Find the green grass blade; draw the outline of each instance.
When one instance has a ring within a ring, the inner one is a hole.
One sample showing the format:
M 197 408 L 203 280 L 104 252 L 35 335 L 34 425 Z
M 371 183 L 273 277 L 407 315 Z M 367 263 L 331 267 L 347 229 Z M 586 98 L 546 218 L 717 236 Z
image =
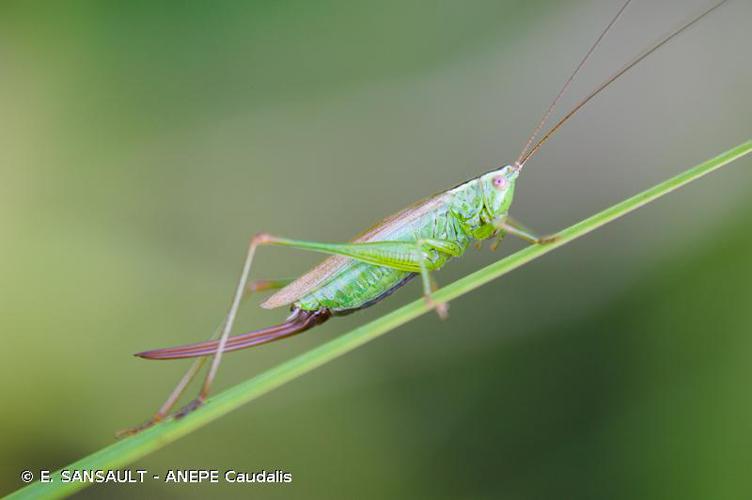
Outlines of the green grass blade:
M 425 302 L 420 299 L 396 310 L 235 386 L 211 398 L 204 407 L 182 419 L 162 423 L 135 435 L 117 442 L 69 465 L 64 469 L 116 469 L 133 462 L 272 390 L 285 384 L 428 312 Z M 752 139 L 720 155 L 594 215 L 561 231 L 559 239 L 551 244 L 530 246 L 467 276 L 437 291 L 435 297 L 440 300 L 452 300 L 622 216 L 752 152 Z M 15 492 L 9 498 L 61 498 L 87 486 L 90 483 L 62 483 L 59 470 L 52 477 L 54 481 L 47 483 L 37 482 Z

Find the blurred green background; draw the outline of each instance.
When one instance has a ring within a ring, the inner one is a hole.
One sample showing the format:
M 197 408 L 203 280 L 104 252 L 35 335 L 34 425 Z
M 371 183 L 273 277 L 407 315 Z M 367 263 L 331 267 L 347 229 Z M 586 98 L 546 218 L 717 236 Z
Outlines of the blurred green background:
M 204 339 L 217 326 L 229 303 L 249 235 L 262 230 L 299 238 L 339 242 L 406 204 L 515 158 L 531 129 L 562 82 L 619 5 L 619 1 L 325 1 L 175 3 L 5 2 L 0 7 L 0 327 L 2 331 L 0 442 L 0 494 L 19 488 L 21 469 L 56 469 L 113 441 L 113 431 L 140 422 L 157 408 L 187 365 L 183 362 L 146 362 L 130 355 L 142 350 Z M 171 468 L 286 469 L 294 474 L 292 486 L 92 486 L 83 498 L 250 496 L 269 498 L 750 498 L 752 447 L 752 298 L 752 162 L 746 159 L 454 302 L 448 322 L 428 315 L 134 464 L 158 473 Z M 752 128 L 750 2 L 734 0 L 630 73 L 586 108 L 530 164 L 519 184 L 513 214 L 541 232 L 552 232 L 749 138 Z M 635 2 L 566 98 L 566 107 L 665 31 L 709 4 L 707 0 Z M 300 337 L 225 358 L 219 386 L 237 383 L 418 296 L 415 283 L 375 308 L 335 321 Z M 260 253 L 257 278 L 299 274 L 320 258 L 283 249 Z M 475 250 L 437 275 L 445 284 L 500 256 Z M 244 310 L 239 327 L 249 329 L 280 321 L 285 312 L 260 310 L 254 304 Z M 500 255 L 522 247 L 508 239 Z

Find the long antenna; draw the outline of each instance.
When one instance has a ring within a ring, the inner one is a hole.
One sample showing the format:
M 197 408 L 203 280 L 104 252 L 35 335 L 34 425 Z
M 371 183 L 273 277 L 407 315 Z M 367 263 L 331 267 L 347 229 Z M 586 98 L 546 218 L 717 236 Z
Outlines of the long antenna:
M 519 156 L 516 163 L 520 162 L 547 121 L 556 106 L 565 93 L 576 76 L 589 59 L 602 40 L 616 22 L 632 0 L 626 0 L 626 1 L 598 37 L 577 66 L 573 72 L 565 82 L 558 93 L 545 112 L 542 118 L 530 136 Z
M 524 165 L 541 147 L 545 142 L 559 130 L 559 128 L 591 100 L 620 77 L 654 52 L 712 12 L 727 2 L 729 0 L 722 0 L 713 6 L 669 34 L 647 49 L 605 81 L 578 103 L 537 142 L 516 164 L 518 169 L 521 169 Z

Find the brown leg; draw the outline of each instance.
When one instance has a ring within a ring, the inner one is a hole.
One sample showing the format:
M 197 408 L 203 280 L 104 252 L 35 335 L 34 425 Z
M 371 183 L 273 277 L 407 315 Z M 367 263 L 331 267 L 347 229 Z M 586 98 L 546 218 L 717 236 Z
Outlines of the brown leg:
M 247 283 L 256 249 L 260 245 L 270 242 L 270 236 L 264 233 L 256 234 L 251 240 L 249 247 L 244 263 L 240 278 L 228 313 L 224 321 L 222 330 L 212 362 L 206 375 L 201 389 L 197 398 L 189 403 L 176 414 L 178 418 L 184 416 L 200 406 L 204 403 L 210 391 L 212 383 L 215 378 L 220 365 L 224 349 L 231 332 L 238 309 L 241 301 L 246 292 Z
M 208 357 L 201 357 L 194 361 L 157 412 L 147 421 L 137 426 L 116 432 L 116 437 L 120 438 L 135 434 L 167 418 L 177 402 L 192 381 L 207 361 Z M 246 286 L 243 299 L 251 295 L 251 294 L 274 290 L 282 288 L 291 282 L 293 279 L 281 279 L 275 280 L 267 279 L 265 280 L 256 280 L 251 282 Z M 215 339 L 223 329 L 225 325 L 224 321 L 210 337 L 209 340 Z

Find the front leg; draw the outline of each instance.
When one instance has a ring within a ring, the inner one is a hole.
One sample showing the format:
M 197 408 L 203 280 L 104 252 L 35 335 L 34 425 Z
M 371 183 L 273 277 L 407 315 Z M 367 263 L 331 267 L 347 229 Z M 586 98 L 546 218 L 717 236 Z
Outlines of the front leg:
M 533 233 L 523 225 L 510 216 L 507 216 L 494 223 L 494 226 L 508 234 L 510 234 L 532 244 L 544 244 L 551 243 L 557 240 L 560 236 L 556 235 L 549 235 L 541 237 Z

